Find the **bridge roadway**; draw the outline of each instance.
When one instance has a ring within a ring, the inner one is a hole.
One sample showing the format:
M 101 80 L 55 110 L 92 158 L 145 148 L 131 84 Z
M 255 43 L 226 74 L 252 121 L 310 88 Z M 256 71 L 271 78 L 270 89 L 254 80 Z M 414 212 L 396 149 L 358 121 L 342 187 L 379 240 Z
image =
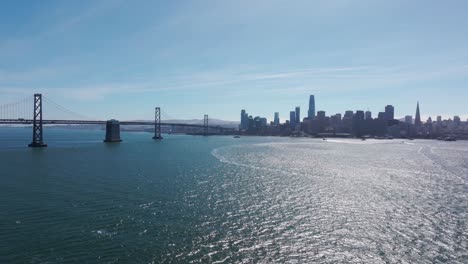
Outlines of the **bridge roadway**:
M 107 121 L 85 120 L 42 120 L 42 124 L 46 125 L 57 124 L 67 124 L 88 125 L 106 125 Z M 30 119 L 0 119 L 0 124 L 33 124 L 34 120 Z M 176 123 L 160 122 L 161 126 L 176 126 L 187 127 L 204 128 L 204 125 L 200 124 L 192 124 Z M 146 121 L 119 121 L 120 125 L 145 125 L 154 126 L 156 122 Z M 224 130 L 235 130 L 232 128 L 225 128 L 221 126 L 207 126 L 211 129 Z

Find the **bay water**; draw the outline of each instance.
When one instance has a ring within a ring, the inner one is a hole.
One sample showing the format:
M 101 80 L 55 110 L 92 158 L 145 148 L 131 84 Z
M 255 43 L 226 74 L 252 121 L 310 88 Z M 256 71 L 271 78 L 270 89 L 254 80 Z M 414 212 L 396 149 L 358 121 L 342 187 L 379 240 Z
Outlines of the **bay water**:
M 55 129 L 45 127 L 45 142 L 50 146 L 42 149 L 26 148 L 32 136 L 31 128 L 0 128 L 0 263 L 468 263 L 468 142 L 458 142 L 388 140 L 322 139 L 298 138 L 209 136 L 166 135 L 162 141 L 154 141 L 149 133 L 122 133 L 123 143 L 103 144 L 104 131 Z

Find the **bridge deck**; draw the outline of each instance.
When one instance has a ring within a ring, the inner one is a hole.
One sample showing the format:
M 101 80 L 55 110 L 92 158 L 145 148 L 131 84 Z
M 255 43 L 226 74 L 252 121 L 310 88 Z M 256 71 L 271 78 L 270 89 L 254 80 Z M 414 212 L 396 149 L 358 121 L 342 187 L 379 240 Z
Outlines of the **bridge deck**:
M 58 124 L 68 125 L 66 124 L 73 125 L 105 125 L 107 121 L 91 120 L 41 120 L 44 125 Z M 0 124 L 33 124 L 33 119 L 0 119 Z M 204 128 L 204 124 L 192 124 L 176 123 L 160 122 L 161 126 L 176 126 L 187 127 Z M 154 126 L 156 122 L 148 121 L 119 121 L 121 125 L 143 125 Z M 207 126 L 212 129 L 235 130 L 232 128 L 227 128 L 219 126 Z

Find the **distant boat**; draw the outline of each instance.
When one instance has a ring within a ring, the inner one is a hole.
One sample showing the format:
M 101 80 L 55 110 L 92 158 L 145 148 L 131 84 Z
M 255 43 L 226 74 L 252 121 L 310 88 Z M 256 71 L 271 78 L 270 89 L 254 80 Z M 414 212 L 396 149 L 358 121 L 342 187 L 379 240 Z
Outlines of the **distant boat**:
M 238 135 L 234 136 L 234 138 L 241 138 L 239 137 L 241 136 Z
M 324 138 L 322 139 L 325 141 L 328 139 Z
M 360 140 L 365 141 L 366 141 L 366 138 L 363 138 Z
M 442 140 L 446 141 L 456 141 L 456 139 L 452 137 L 447 137 Z

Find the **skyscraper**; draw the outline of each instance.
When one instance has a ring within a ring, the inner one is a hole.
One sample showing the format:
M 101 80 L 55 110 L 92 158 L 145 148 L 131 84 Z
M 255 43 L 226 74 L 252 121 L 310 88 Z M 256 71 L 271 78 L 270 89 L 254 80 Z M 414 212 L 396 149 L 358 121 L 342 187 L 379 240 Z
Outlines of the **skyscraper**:
M 276 112 L 274 114 L 274 125 L 277 126 L 278 126 L 280 122 L 279 118 L 279 114 L 280 113 Z
M 386 121 L 394 120 L 394 107 L 391 105 L 387 105 L 385 108 L 385 117 Z
M 241 111 L 241 116 L 240 129 L 247 129 L 248 125 L 248 116 L 245 110 L 243 108 Z
M 315 100 L 314 95 L 310 95 L 309 103 L 308 118 L 310 120 L 314 119 L 315 117 Z
M 417 102 L 416 116 L 415 119 L 415 125 L 418 126 L 422 125 L 420 113 L 419 102 Z
M 296 123 L 300 123 L 301 122 L 300 113 L 300 108 L 299 106 L 295 108 L 295 116 L 296 114 L 295 119 Z
M 296 115 L 295 111 L 290 111 L 290 125 L 291 129 L 294 129 L 296 124 L 295 117 L 296 119 Z

